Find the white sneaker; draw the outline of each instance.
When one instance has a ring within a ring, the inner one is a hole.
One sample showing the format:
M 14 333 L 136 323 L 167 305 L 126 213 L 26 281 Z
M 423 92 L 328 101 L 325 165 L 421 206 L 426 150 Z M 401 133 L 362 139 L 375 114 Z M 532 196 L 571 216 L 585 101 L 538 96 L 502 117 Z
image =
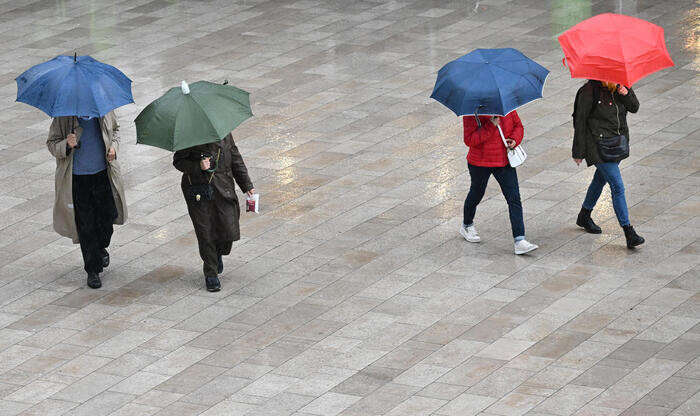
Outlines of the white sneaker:
M 480 242 L 481 240 L 474 225 L 473 225 L 466 227 L 463 224 L 460 228 L 460 234 L 468 241 L 473 243 Z
M 514 251 L 516 255 L 521 255 L 532 251 L 537 249 L 539 247 L 536 245 L 531 243 L 526 240 L 520 240 L 514 243 Z

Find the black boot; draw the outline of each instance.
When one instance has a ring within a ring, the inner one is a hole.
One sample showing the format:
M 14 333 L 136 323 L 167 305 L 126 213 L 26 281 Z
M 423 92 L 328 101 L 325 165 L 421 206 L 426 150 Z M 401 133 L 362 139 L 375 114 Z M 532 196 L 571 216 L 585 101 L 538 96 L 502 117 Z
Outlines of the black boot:
M 627 246 L 630 249 L 642 244 L 645 242 L 644 238 L 638 235 L 634 229 L 631 225 L 623 226 L 624 233 L 626 238 Z
M 109 254 L 106 249 L 102 248 L 101 251 L 102 264 L 103 268 L 105 268 L 109 266 L 110 262 L 110 258 Z
M 578 215 L 576 223 L 579 226 L 583 228 L 586 232 L 594 234 L 598 234 L 602 233 L 601 228 L 595 224 L 591 217 L 592 211 L 582 208 Z
M 223 272 L 224 266 L 223 262 L 222 255 L 219 255 L 218 258 L 218 274 L 220 274 Z
M 221 287 L 220 282 L 217 276 L 213 276 L 215 277 L 205 277 L 205 279 L 206 289 L 211 292 L 217 292 L 219 291 Z
M 92 273 L 88 273 L 87 282 L 88 287 L 95 289 L 99 289 L 102 285 L 101 280 L 98 273 L 90 272 Z

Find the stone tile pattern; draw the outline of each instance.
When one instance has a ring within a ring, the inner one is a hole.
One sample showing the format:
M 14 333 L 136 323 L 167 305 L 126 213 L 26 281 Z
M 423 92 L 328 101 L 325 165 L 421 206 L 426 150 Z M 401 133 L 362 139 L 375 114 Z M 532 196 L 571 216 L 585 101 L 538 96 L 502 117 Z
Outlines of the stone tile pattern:
M 700 125 L 694 7 L 692 0 L 519 1 L 129 0 L 64 1 L 4 0 L 0 2 L 0 120 L 4 121 L 0 137 L 0 415 L 246 415 L 349 416 L 468 415 L 687 416 L 700 414 L 700 219 Z M 121 154 L 131 219 L 116 231 L 102 290 L 86 290 L 79 249 L 51 231 L 54 162 L 43 145 L 50 120 L 37 110 L 16 102 L 14 77 L 29 66 L 73 50 L 116 65 L 133 79 L 136 104 L 119 109 L 123 142 Z M 622 164 L 633 222 L 648 242 L 639 250 L 627 252 L 606 191 L 594 216 L 605 232 L 597 236 L 584 234 L 572 224 L 594 169 L 577 168 L 570 159 L 572 100 L 581 80 L 572 80 L 562 66 L 556 35 L 581 19 L 604 11 L 620 11 L 662 24 L 675 65 L 634 85 L 643 107 L 631 117 L 632 156 Z M 234 132 L 262 198 L 262 213 L 242 215 L 243 238 L 226 259 L 222 293 L 204 292 L 196 243 L 169 153 L 135 144 L 134 118 L 145 105 L 182 80 L 228 81 L 251 92 L 255 116 Z M 476 216 L 483 242 L 469 245 L 456 233 L 469 181 L 459 119 L 429 97 L 437 71 L 443 64 L 475 48 L 516 47 L 552 70 L 542 99 L 521 109 L 530 159 L 519 171 L 529 238 L 542 247 L 531 256 L 513 257 L 505 204 L 494 182 Z

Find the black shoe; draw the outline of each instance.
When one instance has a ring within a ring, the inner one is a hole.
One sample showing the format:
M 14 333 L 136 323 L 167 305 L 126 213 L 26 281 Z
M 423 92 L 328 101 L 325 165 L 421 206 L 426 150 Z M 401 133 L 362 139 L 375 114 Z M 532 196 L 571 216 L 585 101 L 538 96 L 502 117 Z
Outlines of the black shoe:
M 218 258 L 218 274 L 221 274 L 223 271 L 224 267 L 223 262 L 222 255 L 219 255 Z
M 598 234 L 602 233 L 601 228 L 595 224 L 591 217 L 591 211 L 581 207 L 581 211 L 579 212 L 576 224 L 584 229 L 587 233 Z
M 109 266 L 110 262 L 110 258 L 109 254 L 106 249 L 102 249 L 101 252 L 102 264 L 103 268 L 105 268 Z
M 643 237 L 639 236 L 631 225 L 623 226 L 624 233 L 626 238 L 627 247 L 631 249 L 635 247 L 644 243 L 645 241 Z
M 99 289 L 102 285 L 101 280 L 98 273 L 88 273 L 87 282 L 88 287 L 95 289 Z
M 214 276 L 215 277 L 205 277 L 205 281 L 207 290 L 211 292 L 216 292 L 220 291 L 221 287 L 218 277 Z

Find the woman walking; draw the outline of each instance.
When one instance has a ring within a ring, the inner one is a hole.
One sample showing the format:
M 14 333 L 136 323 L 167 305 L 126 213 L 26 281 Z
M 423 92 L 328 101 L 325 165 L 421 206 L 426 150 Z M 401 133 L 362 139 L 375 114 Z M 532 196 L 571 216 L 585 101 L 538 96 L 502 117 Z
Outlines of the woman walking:
M 464 142 L 469 148 L 467 159 L 471 182 L 470 189 L 464 204 L 464 217 L 460 233 L 467 241 L 475 243 L 481 241 L 474 224 L 475 212 L 485 193 L 490 175 L 494 176 L 498 182 L 508 205 L 510 221 L 514 240 L 514 253 L 520 255 L 536 250 L 538 246 L 527 241 L 525 235 L 523 213 L 516 170 L 509 165 L 506 148 L 501 137 L 499 130 L 499 125 L 510 149 L 514 148 L 522 143 L 524 132 L 522 124 L 516 111 L 512 111 L 505 116 L 478 116 L 478 122 L 475 116 L 463 116 L 464 134 Z
M 644 244 L 644 239 L 637 234 L 630 223 L 624 185 L 618 163 L 629 156 L 629 131 L 626 118 L 628 112 L 636 113 L 640 106 L 633 89 L 612 83 L 590 80 L 578 90 L 574 108 L 574 135 L 572 155 L 577 166 L 585 159 L 588 166 L 595 165 L 596 171 L 585 197 L 576 224 L 590 233 L 597 234 L 603 232 L 590 217 L 606 183 L 610 186 L 613 206 L 617 219 L 624 232 L 628 249 Z
M 213 292 L 219 291 L 221 286 L 217 275 L 223 272 L 222 256 L 230 253 L 233 241 L 240 240 L 239 220 L 240 210 L 235 190 L 236 182 L 244 193 L 252 196 L 255 191 L 242 157 L 230 133 L 225 138 L 217 142 L 200 145 L 178 151 L 174 155 L 173 165 L 183 173 L 181 185 L 198 241 L 200 255 L 204 263 L 203 268 L 207 290 Z
M 47 143 L 48 150 L 56 159 L 55 188 L 55 201 L 53 211 L 53 225 L 56 232 L 61 235 L 72 239 L 74 244 L 80 244 L 85 270 L 87 274 L 87 286 L 96 290 L 102 286 L 100 274 L 110 264 L 109 247 L 113 233 L 113 224 L 124 224 L 127 218 L 127 208 L 119 164 L 117 160 L 120 140 L 116 115 L 111 111 L 103 117 L 86 117 L 64 116 L 54 118 L 50 128 Z

